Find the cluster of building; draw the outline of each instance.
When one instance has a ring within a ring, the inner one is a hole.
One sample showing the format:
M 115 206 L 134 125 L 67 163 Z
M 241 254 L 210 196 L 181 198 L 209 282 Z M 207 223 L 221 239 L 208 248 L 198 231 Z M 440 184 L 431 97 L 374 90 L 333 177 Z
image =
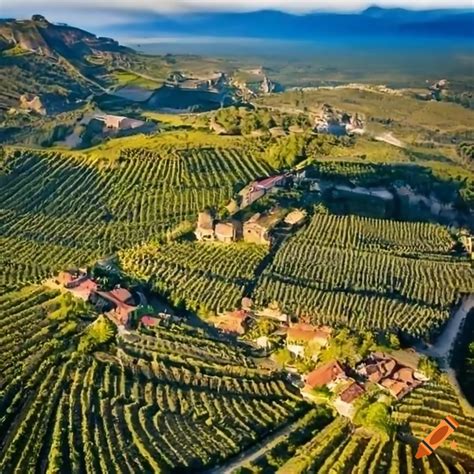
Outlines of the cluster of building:
M 306 212 L 299 210 L 294 210 L 285 216 L 282 209 L 277 208 L 265 213 L 256 213 L 242 223 L 235 219 L 231 219 L 223 221 L 214 219 L 211 213 L 207 211 L 199 213 L 195 235 L 199 241 L 218 241 L 226 243 L 235 242 L 241 240 L 251 243 L 270 245 L 271 241 L 271 232 L 276 226 L 282 222 L 290 226 L 297 226 L 303 223 L 306 218 Z
M 420 385 L 426 380 L 424 376 L 413 369 L 402 364 L 392 357 L 380 352 L 374 353 L 357 368 L 357 373 L 361 376 L 387 390 L 398 400 L 402 398 L 407 394 Z
M 306 347 L 311 344 L 316 345 L 320 348 L 324 348 L 328 345 L 332 332 L 331 328 L 327 326 L 314 326 L 310 324 L 299 323 L 291 325 L 287 330 L 286 337 L 286 348 L 296 357 L 304 357 Z
M 56 278 L 56 283 L 66 289 L 74 296 L 92 304 L 96 310 L 107 315 L 110 320 L 119 326 L 128 327 L 139 317 L 142 324 L 149 327 L 156 326 L 163 318 L 172 317 L 171 315 L 161 314 L 157 317 L 146 313 L 146 302 L 143 295 L 138 296 L 134 296 L 128 289 L 118 286 L 109 291 L 102 290 L 97 282 L 91 277 L 90 277 L 85 269 L 79 269 L 60 272 Z
M 405 365 L 393 357 L 376 351 L 356 367 L 354 374 L 355 379 L 349 375 L 351 371 L 336 360 L 329 362 L 318 367 L 304 377 L 304 386 L 301 392 L 307 398 L 312 399 L 314 391 L 325 387 L 335 395 L 334 406 L 341 415 L 352 418 L 355 413 L 355 401 L 366 392 L 367 383 L 374 383 L 380 388 L 389 392 L 395 399 L 400 400 L 414 389 L 428 379 L 413 368 Z

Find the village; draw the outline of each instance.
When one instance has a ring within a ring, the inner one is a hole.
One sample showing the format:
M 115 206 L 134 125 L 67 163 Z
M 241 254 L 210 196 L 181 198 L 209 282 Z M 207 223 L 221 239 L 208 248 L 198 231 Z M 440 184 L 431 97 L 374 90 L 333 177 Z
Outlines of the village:
M 410 351 L 397 350 L 397 355 L 374 351 L 352 366 L 337 359 L 321 363 L 320 353 L 329 346 L 334 338 L 335 331 L 332 327 L 295 322 L 275 305 L 260 309 L 254 308 L 251 298 L 242 298 L 241 308 L 211 317 L 207 322 L 225 338 L 236 338 L 262 357 L 275 362 L 277 353 L 286 352 L 289 357 L 282 368 L 286 370 L 288 379 L 307 401 L 315 403 L 330 403 L 339 414 L 352 419 L 356 411 L 358 399 L 375 389 L 390 396 L 398 401 L 429 379 L 417 369 L 417 362 Z M 98 278 L 94 278 L 86 269 L 75 269 L 61 272 L 49 284 L 92 305 L 96 312 L 103 314 L 117 327 L 120 333 L 131 333 L 140 326 L 149 329 L 166 324 L 179 324 L 184 320 L 172 312 L 157 311 L 142 292 L 128 289 L 119 285 L 107 290 L 103 288 Z M 254 326 L 263 325 L 271 328 L 270 332 L 251 338 L 247 337 Z
M 243 298 L 242 305 L 243 309 L 228 312 L 212 319 L 213 324 L 222 332 L 248 342 L 273 359 L 278 359 L 278 353 L 288 354 L 283 367 L 288 371 L 288 379 L 299 389 L 302 396 L 309 401 L 317 403 L 330 399 L 333 406 L 341 415 L 350 418 L 354 416 L 358 398 L 376 389 L 391 396 L 395 400 L 400 400 L 429 379 L 418 368 L 419 361 L 413 350 L 397 350 L 393 355 L 380 351 L 374 351 L 352 366 L 336 359 L 321 364 L 320 355 L 332 342 L 335 332 L 331 327 L 292 321 L 291 317 L 273 306 L 262 309 L 252 309 L 252 301 L 248 298 Z M 248 334 L 252 332 L 252 327 L 260 325 L 274 328 L 271 333 L 261 335 L 249 340 Z M 307 370 L 308 365 L 315 368 Z M 274 323 L 269 325 L 264 321 Z
M 257 201 L 267 195 L 274 195 L 291 185 L 293 178 L 290 173 L 286 173 L 251 182 L 238 193 L 237 199 L 233 200 L 226 206 L 226 210 L 231 217 L 227 219 L 215 219 L 211 211 L 199 212 L 195 233 L 197 240 L 210 242 L 214 241 L 228 243 L 242 240 L 249 243 L 269 245 L 273 242 L 271 233 L 278 225 L 282 225 L 288 229 L 296 229 L 306 221 L 307 215 L 306 211 L 301 209 L 294 209 L 288 212 L 285 208 L 276 206 L 264 212 L 253 213 L 242 221 L 237 215 L 242 211 L 248 208 Z

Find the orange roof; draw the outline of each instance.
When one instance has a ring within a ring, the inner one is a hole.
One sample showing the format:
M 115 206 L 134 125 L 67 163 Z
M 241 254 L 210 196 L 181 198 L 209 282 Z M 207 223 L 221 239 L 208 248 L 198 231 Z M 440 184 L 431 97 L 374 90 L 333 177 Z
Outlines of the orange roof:
M 407 367 L 402 368 L 396 372 L 395 377 L 400 380 L 406 382 L 413 383 L 414 381 L 413 375 L 413 371 L 412 369 Z
M 157 318 L 150 316 L 146 315 L 141 318 L 141 323 L 147 326 L 152 326 L 150 327 L 157 325 L 159 321 Z
M 97 285 L 94 281 L 89 278 L 87 278 L 79 283 L 78 285 L 73 288 L 72 288 L 68 291 L 70 291 L 74 294 L 76 294 L 84 297 L 88 297 L 92 292 L 96 291 L 98 286 Z
M 136 307 L 125 303 L 120 299 L 117 298 L 116 293 L 114 293 L 115 290 L 108 292 L 97 291 L 96 293 L 100 296 L 114 304 L 116 307 L 115 311 L 120 314 L 127 314 L 127 315 L 131 312 L 136 309 Z M 119 295 L 121 298 L 125 294 L 120 292 Z M 128 293 L 128 290 L 124 290 Z
M 390 392 L 397 398 L 401 398 L 406 390 L 408 389 L 408 386 L 403 382 L 398 381 L 394 381 L 394 382 L 389 388 Z
M 339 377 L 345 375 L 345 371 L 341 365 L 338 361 L 332 361 L 321 366 L 317 368 L 308 374 L 306 380 L 306 385 L 313 388 L 321 387 L 330 383 L 334 381 Z

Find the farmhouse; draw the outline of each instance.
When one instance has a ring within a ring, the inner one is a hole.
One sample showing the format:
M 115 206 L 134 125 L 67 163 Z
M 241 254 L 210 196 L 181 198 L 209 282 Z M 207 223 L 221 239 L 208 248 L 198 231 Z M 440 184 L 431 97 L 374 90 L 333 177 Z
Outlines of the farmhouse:
M 262 197 L 266 194 L 275 190 L 279 186 L 283 186 L 287 180 L 289 175 L 285 174 L 270 177 L 257 181 L 252 182 L 242 190 L 241 190 L 239 194 L 241 198 L 241 209 L 246 207 L 250 205 Z
M 83 281 L 88 278 L 86 271 L 81 269 L 73 269 L 66 271 L 60 272 L 56 278 L 57 283 L 63 286 L 68 289 L 76 287 Z
M 242 335 L 246 333 L 248 320 L 250 315 L 246 311 L 242 310 L 237 310 L 235 311 L 228 312 L 218 317 L 215 322 L 215 326 L 222 331 L 234 335 Z
M 307 215 L 305 211 L 299 210 L 293 210 L 285 217 L 284 222 L 284 223 L 289 225 L 293 227 L 296 227 L 301 225 L 305 222 L 306 218 Z
M 349 384 L 340 392 L 338 397 L 334 400 L 334 406 L 339 413 L 340 414 L 349 418 L 353 417 L 355 413 L 355 409 L 354 402 L 361 396 L 365 393 L 365 389 L 361 385 L 354 381 L 355 380 L 350 379 Z
M 272 319 L 284 324 L 288 324 L 290 319 L 289 315 L 281 311 L 280 308 L 275 305 L 269 305 L 269 306 L 255 311 L 255 315 L 259 317 L 267 318 Z
M 101 116 L 96 116 L 95 118 L 100 121 L 102 121 L 107 129 L 120 130 L 127 130 L 134 129 L 142 127 L 145 123 L 144 121 L 128 118 L 129 117 L 110 115 L 103 115 Z
M 242 227 L 238 221 L 232 220 L 234 221 L 222 222 L 217 222 L 215 229 L 215 237 L 218 241 L 228 243 L 238 240 L 241 233 L 240 228 Z
M 360 375 L 365 377 L 370 381 L 389 391 L 398 401 L 415 388 L 422 384 L 421 377 L 417 374 L 413 368 L 405 366 L 395 359 L 383 353 L 375 352 L 365 361 L 358 367 L 357 371 Z
M 325 347 L 329 341 L 332 330 L 328 327 L 317 327 L 307 324 L 299 323 L 301 324 L 296 324 L 290 327 L 287 332 L 287 339 L 286 341 L 287 349 L 297 357 L 301 357 L 304 356 L 305 348 L 309 343 L 316 343 L 321 347 Z
M 69 290 L 73 295 L 86 301 L 90 300 L 92 294 L 97 291 L 98 287 L 97 283 L 89 278 L 85 278 L 87 279 L 82 280 L 78 285 L 71 288 Z
M 99 285 L 89 278 L 85 269 L 75 269 L 66 271 L 60 272 L 56 278 L 56 282 L 70 291 L 73 295 L 86 301 L 88 301 L 93 292 L 97 291 Z
M 281 220 L 280 214 L 276 213 L 265 214 L 255 213 L 249 220 L 244 223 L 243 232 L 244 241 L 252 243 L 269 245 L 271 242 L 270 232 Z
M 342 365 L 338 361 L 334 360 L 323 365 L 317 368 L 308 374 L 307 374 L 303 391 L 307 392 L 317 388 L 321 388 L 325 386 L 331 389 L 339 382 L 348 379 Z
M 137 308 L 134 304 L 133 298 L 130 292 L 124 288 L 115 288 L 115 289 L 107 292 L 99 291 L 94 292 L 91 296 L 92 301 L 99 310 L 107 313 L 110 318 L 117 324 L 125 326 L 129 324 L 131 315 Z

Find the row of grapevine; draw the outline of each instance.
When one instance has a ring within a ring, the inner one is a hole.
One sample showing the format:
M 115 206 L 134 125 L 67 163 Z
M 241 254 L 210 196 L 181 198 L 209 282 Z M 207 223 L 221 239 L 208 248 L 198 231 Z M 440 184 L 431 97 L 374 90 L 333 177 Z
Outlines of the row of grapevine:
M 226 245 L 203 243 L 188 243 L 171 243 L 159 246 L 148 244 L 119 252 L 119 259 L 122 269 L 131 275 L 139 279 L 152 282 L 155 290 L 170 296 L 174 303 L 183 302 L 188 309 L 195 310 L 221 311 L 235 308 L 239 303 L 244 293 L 245 287 L 254 276 L 255 270 L 268 251 L 262 246 L 247 244 Z
M 408 429 L 411 433 L 420 438 L 424 438 L 445 416 L 450 415 L 454 417 L 460 426 L 450 437 L 456 444 L 454 449 L 449 443 L 445 443 L 444 449 L 468 458 L 474 463 L 474 454 L 472 448 L 472 441 L 474 437 L 474 417 L 465 414 L 459 403 L 456 392 L 450 385 L 444 382 L 431 382 L 414 391 L 408 396 L 404 398 L 402 403 L 397 406 L 395 417 L 398 424 L 403 428 Z
M 20 149 L 10 151 L 6 161 L 6 171 L 0 175 L 0 248 L 6 248 L 0 257 L 0 288 L 15 288 L 26 282 L 36 281 L 67 265 L 84 264 L 122 249 L 162 237 L 185 220 L 193 221 L 199 211 L 206 207 L 217 207 L 226 203 L 237 189 L 256 177 L 266 175 L 272 171 L 265 162 L 252 156 L 245 148 L 182 148 L 162 149 L 158 147 L 153 151 L 139 148 L 122 150 L 117 160 L 96 162 L 84 154 Z
M 281 373 L 258 367 L 248 356 L 246 346 L 230 346 L 221 340 L 208 337 L 190 328 L 145 330 L 133 334 L 123 333 L 108 350 L 88 354 L 77 351 L 78 331 L 70 337 L 62 337 L 54 319 L 47 316 L 58 296 L 55 292 L 34 286 L 0 296 L 0 321 L 6 329 L 0 340 L 2 346 L 0 390 L 0 472 L 154 473 L 163 472 L 195 472 L 224 461 L 284 424 L 307 411 L 308 407 L 287 385 Z
M 412 335 L 423 336 L 444 324 L 448 318 L 453 305 L 459 300 L 461 294 L 474 291 L 474 271 L 467 258 L 460 256 L 451 256 L 448 251 L 455 245 L 445 228 L 429 224 L 388 221 L 355 217 L 329 216 L 316 214 L 308 226 L 286 242 L 277 252 L 271 264 L 260 277 L 254 296 L 258 304 L 264 305 L 277 301 L 286 312 L 313 318 L 317 323 L 336 324 L 345 324 L 355 329 L 377 328 L 384 329 L 399 328 Z

